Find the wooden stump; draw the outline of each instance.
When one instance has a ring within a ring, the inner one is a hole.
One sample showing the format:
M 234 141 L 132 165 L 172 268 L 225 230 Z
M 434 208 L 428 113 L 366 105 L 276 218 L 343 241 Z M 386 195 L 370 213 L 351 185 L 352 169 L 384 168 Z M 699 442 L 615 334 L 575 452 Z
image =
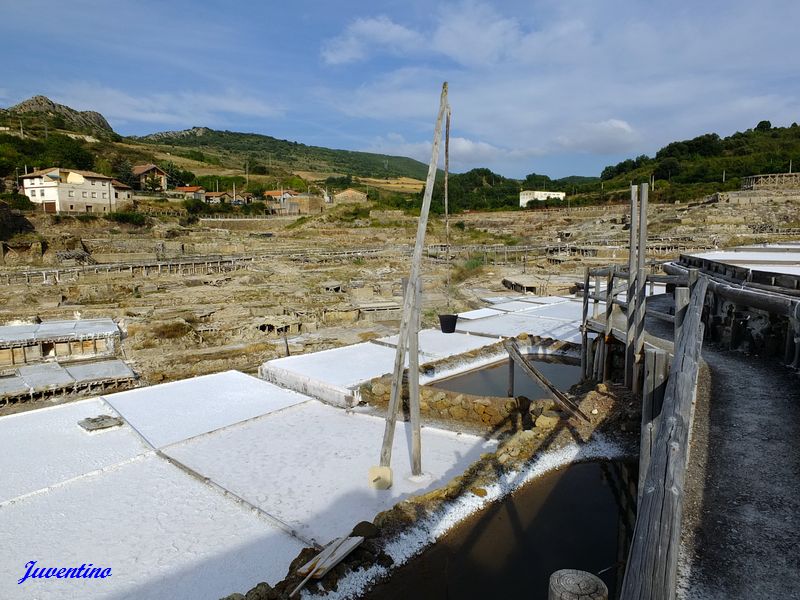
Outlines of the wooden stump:
M 608 600 L 608 589 L 601 579 L 590 573 L 577 570 L 565 569 L 554 572 L 550 577 L 548 600 Z

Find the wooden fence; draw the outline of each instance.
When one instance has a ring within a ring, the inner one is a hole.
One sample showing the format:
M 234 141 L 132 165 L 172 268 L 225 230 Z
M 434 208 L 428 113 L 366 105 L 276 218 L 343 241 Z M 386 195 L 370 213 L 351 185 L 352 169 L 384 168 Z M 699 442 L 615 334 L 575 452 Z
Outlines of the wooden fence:
M 704 328 L 701 316 L 710 279 L 699 276 L 699 269 L 693 268 L 670 275 L 648 273 L 645 261 L 647 242 L 647 185 L 631 187 L 630 255 L 628 264 L 585 270 L 584 285 L 581 364 L 583 378 L 609 379 L 614 348 L 624 347 L 624 384 L 642 398 L 642 412 L 640 453 L 639 502 L 634 532 L 621 593 L 622 600 L 673 600 L 675 595 L 682 512 L 691 427 Z M 646 343 L 644 323 L 646 314 L 672 323 L 674 331 L 671 362 L 668 344 Z M 647 306 L 648 285 L 652 296 L 655 283 L 674 284 L 675 314 L 662 313 Z M 599 334 L 591 347 L 589 337 L 592 332 Z M 589 313 L 590 300 L 593 304 L 591 317 Z M 624 292 L 627 296 L 624 301 L 619 296 Z M 606 304 L 601 315 L 601 302 Z
M 675 596 L 685 480 L 688 458 L 690 437 L 703 334 L 702 312 L 708 281 L 700 277 L 693 289 L 689 306 L 674 348 L 674 356 L 664 392 L 663 404 L 659 415 L 643 410 L 643 422 L 655 435 L 642 440 L 651 444 L 643 482 L 639 492 L 640 500 L 621 596 L 622 600 L 672 600 Z

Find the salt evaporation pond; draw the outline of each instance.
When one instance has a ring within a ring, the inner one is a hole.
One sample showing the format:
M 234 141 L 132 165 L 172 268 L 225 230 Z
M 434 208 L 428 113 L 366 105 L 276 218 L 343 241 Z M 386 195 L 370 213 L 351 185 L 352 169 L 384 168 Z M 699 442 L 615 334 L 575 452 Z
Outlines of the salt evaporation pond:
M 599 574 L 609 588 L 609 598 L 615 598 L 623 574 L 630 534 L 632 499 L 626 482 L 635 477 L 635 466 L 617 462 L 596 461 L 575 464 L 546 474 L 530 482 L 509 496 L 477 513 L 443 536 L 437 543 L 392 572 L 389 579 L 370 590 L 363 598 L 388 600 L 457 598 L 461 600 L 499 598 L 547 599 L 549 576 L 555 571 L 566 568 L 577 569 Z
M 496 396 L 503 397 L 507 396 L 508 380 L 508 360 L 500 362 L 453 377 L 434 382 L 430 384 L 443 390 L 480 396 Z M 531 361 L 538 370 L 558 389 L 565 392 L 580 379 L 580 367 L 578 363 L 573 363 L 567 359 L 552 359 L 544 360 L 538 359 Z M 521 368 L 515 364 L 514 369 L 514 392 L 516 396 L 523 395 L 531 399 L 549 397 L 548 393 L 537 383 L 527 376 Z

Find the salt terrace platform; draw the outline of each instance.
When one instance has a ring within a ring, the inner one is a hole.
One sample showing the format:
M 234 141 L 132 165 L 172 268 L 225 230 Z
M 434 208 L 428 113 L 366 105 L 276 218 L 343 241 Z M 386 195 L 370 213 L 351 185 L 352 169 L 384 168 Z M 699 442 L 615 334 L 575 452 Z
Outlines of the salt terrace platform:
M 435 329 L 421 330 L 419 336 L 419 364 L 424 374 L 420 382 L 427 383 L 444 375 L 435 369 L 435 362 L 499 343 L 501 339 L 525 333 L 531 336 L 565 342 L 580 343 L 582 300 L 560 296 L 540 297 L 524 295 L 483 299 L 492 306 L 460 314 L 455 333 L 446 335 Z M 304 355 L 292 356 L 271 360 L 263 364 L 259 370 L 260 377 L 281 386 L 310 395 L 333 405 L 349 407 L 359 403 L 359 386 L 393 371 L 397 335 L 354 345 Z M 498 361 L 507 357 L 507 351 L 503 350 L 490 360 Z M 462 370 L 469 370 L 478 366 L 473 362 L 464 362 Z
M 346 411 L 235 371 L 231 371 L 167 384 L 138 389 L 0 418 L 0 530 L 6 543 L 0 561 L 0 598 L 70 598 L 219 598 L 262 582 L 277 583 L 303 547 L 325 543 L 408 496 L 443 485 L 495 445 L 478 437 L 427 427 L 422 430 L 426 477 L 413 481 L 404 434 L 395 437 L 396 485 L 387 493 L 366 487 L 366 472 L 376 458 L 364 449 L 378 446 L 385 422 L 380 418 Z M 76 567 L 86 563 L 112 568 L 113 577 L 98 580 L 30 579 L 18 586 L 29 560 L 37 560 L 39 566 Z M 121 425 L 89 433 L 78 422 L 101 415 L 122 418 Z

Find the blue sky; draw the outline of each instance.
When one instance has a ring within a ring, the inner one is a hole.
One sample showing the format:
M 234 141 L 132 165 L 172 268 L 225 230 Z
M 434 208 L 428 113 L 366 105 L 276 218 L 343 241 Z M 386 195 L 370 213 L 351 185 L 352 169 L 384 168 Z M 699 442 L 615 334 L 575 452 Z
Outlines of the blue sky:
M 415 0 L 250 2 L 197 0 L 141 1 L 0 0 L 0 106 L 8 106 L 38 93 L 78 109 L 100 111 L 123 136 L 198 126 L 262 133 L 309 144 L 411 156 L 427 163 L 441 82 L 449 81 L 453 121 L 452 163 L 456 172 L 483 165 L 507 176 L 524 177 L 527 173 L 598 175 L 604 166 L 638 154 L 652 154 L 665 143 L 713 131 L 725 136 L 768 118 L 775 126 L 800 121 L 800 41 L 796 29 L 800 16 L 798 0 L 666 2 L 659 0 L 427 1 Z

